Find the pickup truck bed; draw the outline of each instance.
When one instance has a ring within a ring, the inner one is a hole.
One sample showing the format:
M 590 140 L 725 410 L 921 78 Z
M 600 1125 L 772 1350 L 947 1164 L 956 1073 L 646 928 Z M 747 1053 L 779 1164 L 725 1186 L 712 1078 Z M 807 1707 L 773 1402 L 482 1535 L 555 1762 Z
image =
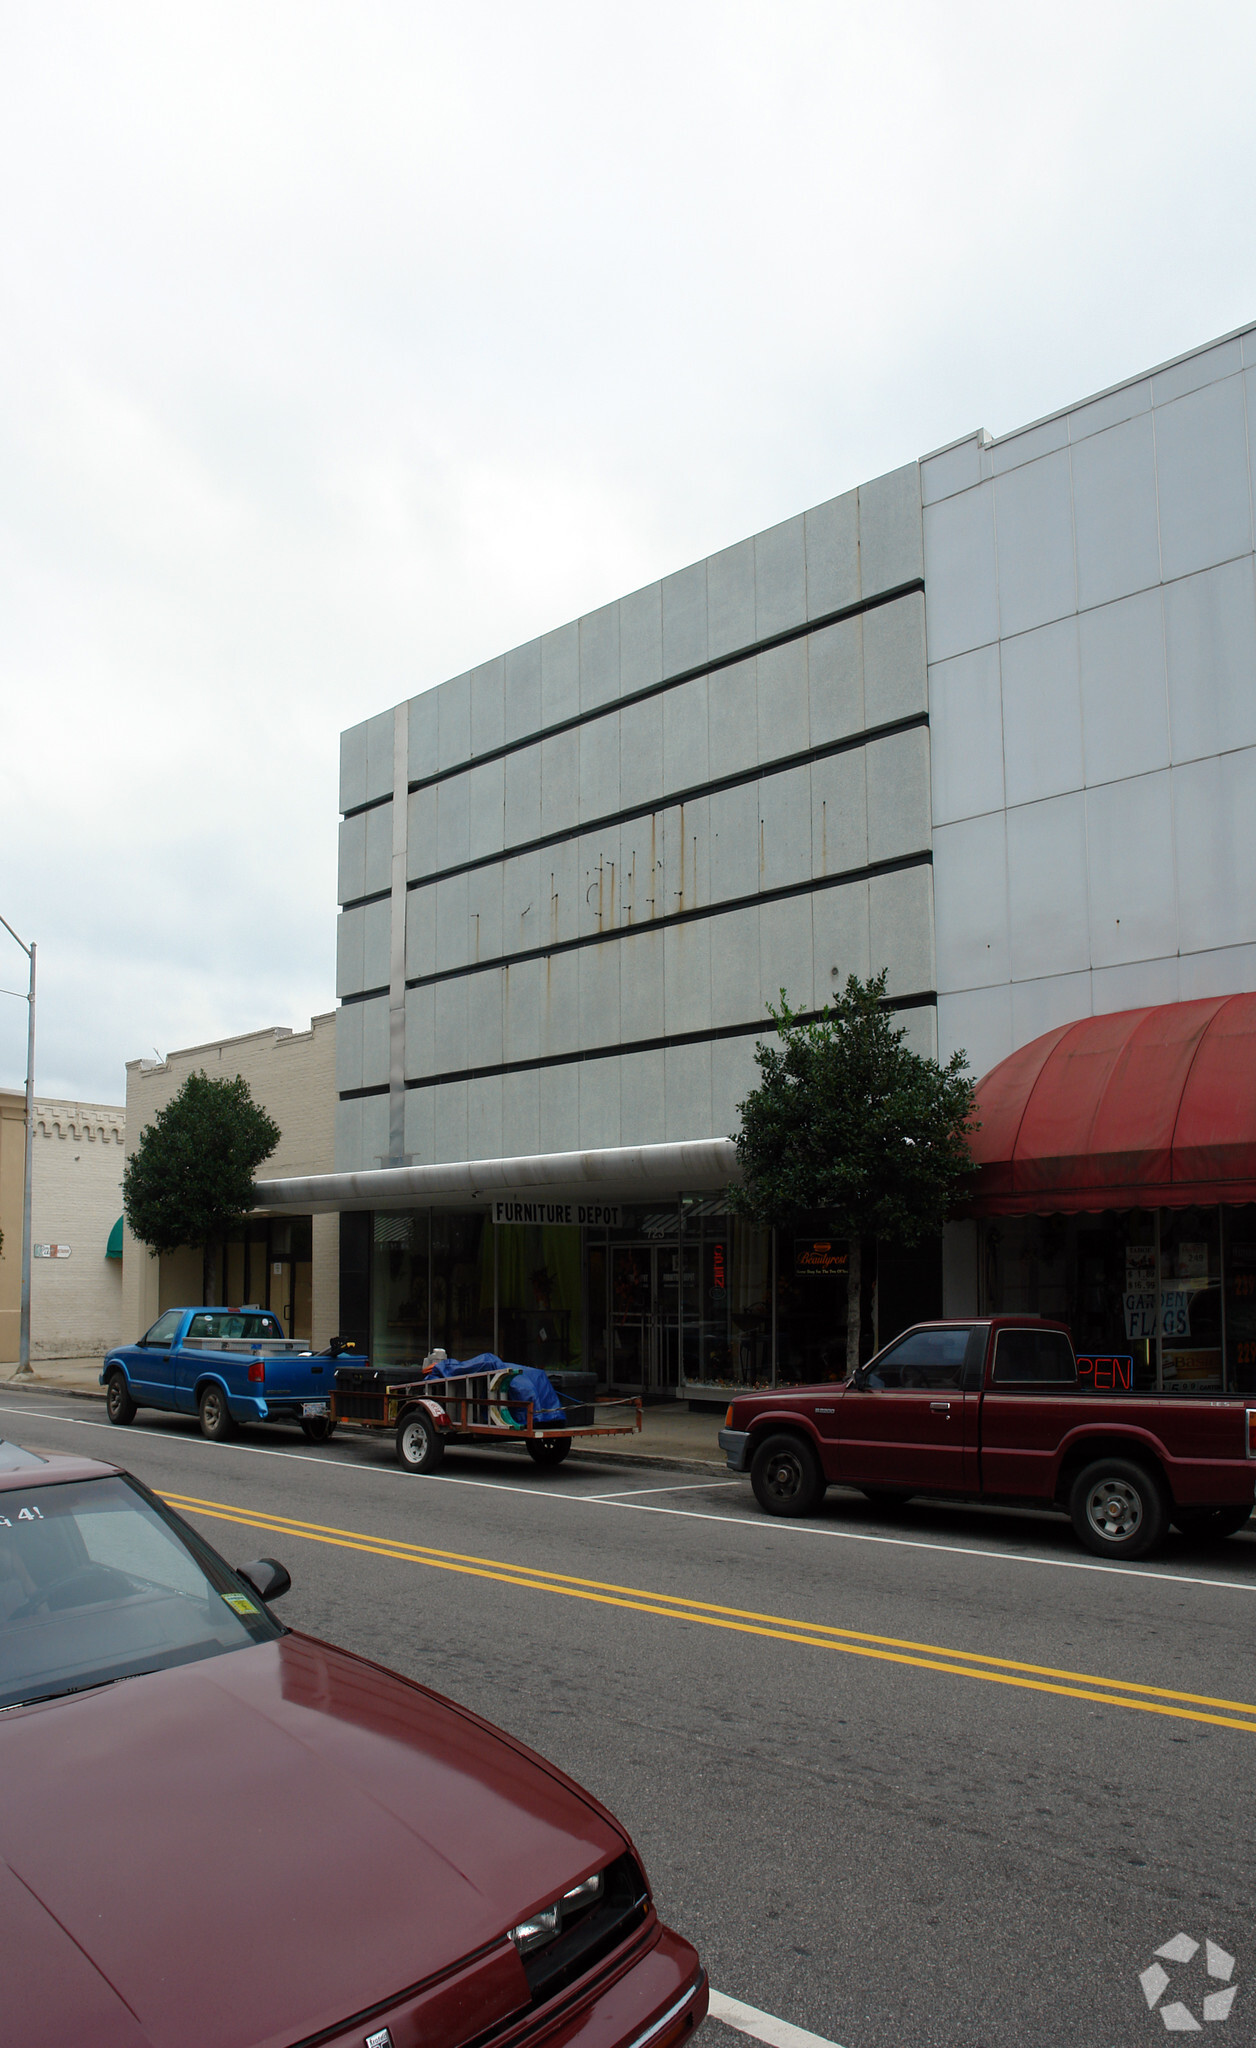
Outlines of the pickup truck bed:
M 1247 1522 L 1256 1492 L 1256 1397 L 1097 1392 L 1081 1385 L 1068 1329 L 1036 1319 L 995 1318 L 915 1326 L 846 1382 L 739 1396 L 730 1406 L 720 1438 L 730 1471 L 749 1474 L 759 1505 L 772 1514 L 814 1513 L 829 1482 L 852 1486 L 873 1498 L 904 1500 L 916 1493 L 1068 1511 L 1080 1540 L 1098 1554 L 1137 1557 L 1158 1544 L 1170 1523 L 1190 1534 L 1223 1536 Z
M 329 1354 L 315 1354 L 308 1343 L 284 1337 L 281 1324 L 269 1311 L 195 1307 L 166 1311 L 135 1345 L 116 1347 L 105 1356 L 100 1375 L 111 1422 L 128 1424 L 141 1406 L 198 1416 L 203 1433 L 215 1440 L 227 1437 L 236 1425 L 280 1420 L 299 1423 L 309 1439 L 323 1442 L 332 1432 L 329 1404 L 335 1366 Z

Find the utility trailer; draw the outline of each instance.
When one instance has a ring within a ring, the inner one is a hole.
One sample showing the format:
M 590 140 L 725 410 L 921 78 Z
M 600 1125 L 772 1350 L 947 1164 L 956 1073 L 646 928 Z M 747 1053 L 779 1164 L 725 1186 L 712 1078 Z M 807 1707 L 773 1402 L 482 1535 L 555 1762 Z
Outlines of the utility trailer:
M 408 1472 L 431 1473 L 440 1466 L 448 1445 L 462 1443 L 523 1443 L 534 1463 L 543 1468 L 558 1467 L 568 1455 L 576 1438 L 608 1438 L 640 1432 L 643 1406 L 639 1398 L 580 1405 L 582 1414 L 612 1408 L 623 1420 L 536 1424 L 534 1402 L 510 1398 L 511 1371 L 503 1370 L 448 1379 L 400 1376 L 357 1366 L 338 1368 L 330 1398 L 331 1424 L 394 1433 L 397 1459 Z

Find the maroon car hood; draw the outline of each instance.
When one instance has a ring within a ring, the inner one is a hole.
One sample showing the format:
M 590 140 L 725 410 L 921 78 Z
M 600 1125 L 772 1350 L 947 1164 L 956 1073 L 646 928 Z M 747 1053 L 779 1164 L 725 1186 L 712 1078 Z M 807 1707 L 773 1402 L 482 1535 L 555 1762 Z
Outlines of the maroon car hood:
M 524 1750 L 443 1701 L 345 1653 L 294 1634 L 274 1642 L 5 1716 L 0 1727 L 0 1854 L 12 1875 L 0 1874 L 7 1947 L 9 1890 L 22 1899 L 29 1973 L 40 2000 L 25 2006 L 35 2038 L 171 2048 L 238 2048 L 295 2042 L 375 2008 L 480 1950 L 493 1949 L 494 2018 L 527 2002 L 526 1979 L 512 1952 L 503 1971 L 502 1938 L 510 1925 L 623 1850 L 623 1840 L 602 1811 Z

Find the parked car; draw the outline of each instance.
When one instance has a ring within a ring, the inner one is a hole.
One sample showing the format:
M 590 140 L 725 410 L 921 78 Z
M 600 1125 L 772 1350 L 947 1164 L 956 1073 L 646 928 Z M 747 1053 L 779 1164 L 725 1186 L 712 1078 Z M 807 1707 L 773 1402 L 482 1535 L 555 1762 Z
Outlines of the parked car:
M 694 1948 L 659 1921 L 633 1842 L 609 1813 L 558 1769 L 463 1707 L 375 1663 L 281 1626 L 268 1609 L 291 1582 L 270 1558 L 233 1569 L 188 1525 L 120 1467 L 0 1445 L 0 1938 L 5 2040 L 119 2048 L 368 2048 L 566 2048 L 680 2048 L 703 2020 L 707 1982 Z
M 135 1344 L 114 1347 L 105 1357 L 98 1379 L 105 1388 L 108 1418 L 119 1426 L 132 1422 L 139 1407 L 149 1407 L 199 1416 L 202 1432 L 213 1441 L 227 1438 L 238 1424 L 296 1420 L 310 1441 L 327 1441 L 335 1428 L 328 1412 L 336 1361 L 332 1352 L 315 1354 L 308 1343 L 285 1337 L 280 1321 L 269 1310 L 189 1307 L 167 1309 Z
M 1249 1397 L 1118 1391 L 1081 1380 L 1068 1328 L 1038 1318 L 996 1317 L 982 1320 L 921 1324 L 902 1334 L 845 1382 L 740 1396 L 729 1407 L 719 1438 L 730 1471 L 749 1474 L 758 1504 L 771 1514 L 802 1515 L 814 1512 L 832 1481 L 854 1487 L 875 1501 L 902 1502 L 918 1493 L 1068 1511 L 1079 1540 L 1098 1555 L 1138 1557 L 1152 1550 L 1172 1523 L 1186 1534 L 1223 1538 L 1247 1524 L 1256 1492 L 1256 1408 Z

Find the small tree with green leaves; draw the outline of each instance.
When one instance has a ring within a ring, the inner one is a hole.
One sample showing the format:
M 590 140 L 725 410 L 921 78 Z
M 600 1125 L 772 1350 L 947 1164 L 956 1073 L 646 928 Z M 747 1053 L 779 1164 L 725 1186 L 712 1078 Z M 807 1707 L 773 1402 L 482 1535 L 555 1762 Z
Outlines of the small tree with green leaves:
M 865 981 L 852 975 L 818 1021 L 801 1022 L 781 989 L 779 1008 L 769 1008 L 781 1042 L 755 1048 L 762 1081 L 739 1106 L 743 1126 L 734 1139 L 744 1179 L 729 1195 L 733 1210 L 762 1225 L 789 1229 L 815 1210 L 827 1211 L 834 1234 L 848 1240 L 847 1370 L 860 1364 L 861 1300 L 872 1284 L 877 1241 L 909 1247 L 940 1231 L 973 1170 L 966 1138 L 975 1127 L 973 1083 L 963 1052 L 956 1052 L 945 1066 L 910 1051 L 891 1017 L 886 997 L 887 973 Z
M 282 1134 L 278 1125 L 255 1101 L 244 1078 L 212 1079 L 200 1071 L 189 1074 L 181 1089 L 142 1132 L 138 1146 L 123 1171 L 123 1199 L 126 1218 L 133 1234 L 155 1254 L 198 1245 L 203 1248 L 203 1300 L 212 1301 L 218 1251 L 240 1226 L 253 1206 L 252 1185 L 256 1168 L 272 1154 Z

